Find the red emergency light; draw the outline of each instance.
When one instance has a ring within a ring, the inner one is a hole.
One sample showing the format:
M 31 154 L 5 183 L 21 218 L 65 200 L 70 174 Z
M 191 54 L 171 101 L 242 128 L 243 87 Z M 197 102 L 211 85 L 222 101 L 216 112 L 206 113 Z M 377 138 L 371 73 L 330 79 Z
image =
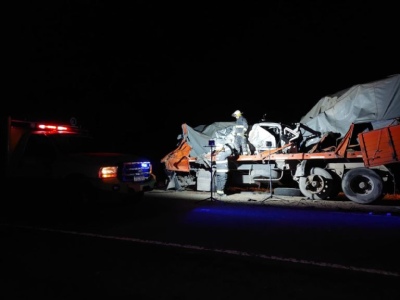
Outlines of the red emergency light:
M 54 125 L 38 124 L 37 127 L 44 130 L 50 130 L 63 131 L 67 131 L 71 130 L 71 128 L 66 126 Z
M 47 123 L 48 122 L 33 122 L 29 121 L 17 120 L 13 119 L 15 120 L 11 120 L 11 126 L 14 128 L 20 128 L 30 130 L 37 130 L 46 132 L 51 133 L 75 133 L 82 132 L 82 130 L 78 127 L 74 125 L 63 124 L 59 124 L 51 122 Z

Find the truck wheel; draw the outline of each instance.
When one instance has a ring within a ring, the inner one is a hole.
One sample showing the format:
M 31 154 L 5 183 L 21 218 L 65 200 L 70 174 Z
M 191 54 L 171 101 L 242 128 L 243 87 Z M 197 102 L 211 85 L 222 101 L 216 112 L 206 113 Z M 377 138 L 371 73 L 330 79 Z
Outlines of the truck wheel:
M 308 199 L 319 200 L 324 200 L 329 198 L 335 193 L 334 188 L 334 180 L 332 174 L 328 171 L 319 167 L 315 167 L 310 170 L 310 175 L 304 177 L 300 177 L 299 182 L 299 186 L 300 190 L 304 196 Z
M 361 204 L 366 204 L 371 203 L 383 197 L 383 182 L 381 177 L 377 173 L 370 169 L 366 168 L 357 168 L 349 171 L 344 175 L 341 183 L 342 189 L 346 197 L 352 201 Z

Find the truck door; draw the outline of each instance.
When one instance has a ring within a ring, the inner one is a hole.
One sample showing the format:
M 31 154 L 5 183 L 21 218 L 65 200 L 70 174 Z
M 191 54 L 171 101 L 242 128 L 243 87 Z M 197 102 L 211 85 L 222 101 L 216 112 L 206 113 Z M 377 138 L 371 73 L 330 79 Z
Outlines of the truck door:
M 18 161 L 14 165 L 14 170 L 13 174 L 17 177 L 23 177 L 27 179 L 52 178 L 52 166 L 56 156 L 56 152 L 53 146 L 49 140 L 45 135 L 30 135 L 27 140 L 25 145 L 25 149 L 20 152 L 18 156 Z

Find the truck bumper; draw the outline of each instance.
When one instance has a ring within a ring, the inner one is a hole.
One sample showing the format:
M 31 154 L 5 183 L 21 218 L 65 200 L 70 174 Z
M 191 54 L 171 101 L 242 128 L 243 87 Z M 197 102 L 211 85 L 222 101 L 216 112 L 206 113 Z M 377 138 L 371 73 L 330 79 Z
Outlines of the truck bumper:
M 99 181 L 97 181 L 94 185 L 97 189 L 106 192 L 111 192 L 117 194 L 125 195 L 137 193 L 141 193 L 153 190 L 156 184 L 156 179 L 155 175 L 151 175 L 149 179 L 145 181 L 135 182 L 122 182 L 117 179 L 106 179 Z

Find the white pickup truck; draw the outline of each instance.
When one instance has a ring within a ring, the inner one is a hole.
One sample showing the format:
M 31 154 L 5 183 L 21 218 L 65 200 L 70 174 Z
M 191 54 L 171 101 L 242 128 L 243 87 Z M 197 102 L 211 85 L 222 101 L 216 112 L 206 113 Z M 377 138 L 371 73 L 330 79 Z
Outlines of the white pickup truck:
M 6 146 L 7 150 L 6 171 L 6 181 L 14 196 L 21 193 L 25 196 L 29 196 L 34 192 L 40 196 L 44 195 L 59 199 L 61 197 L 73 203 L 82 203 L 95 201 L 101 198 L 113 199 L 115 197 L 139 198 L 146 192 L 153 189 L 156 182 L 156 177 L 152 172 L 152 164 L 148 159 L 134 156 L 130 154 L 103 151 L 108 142 L 95 140 L 88 132 L 72 124 L 66 124 L 17 120 L 7 117 L 7 141 Z

